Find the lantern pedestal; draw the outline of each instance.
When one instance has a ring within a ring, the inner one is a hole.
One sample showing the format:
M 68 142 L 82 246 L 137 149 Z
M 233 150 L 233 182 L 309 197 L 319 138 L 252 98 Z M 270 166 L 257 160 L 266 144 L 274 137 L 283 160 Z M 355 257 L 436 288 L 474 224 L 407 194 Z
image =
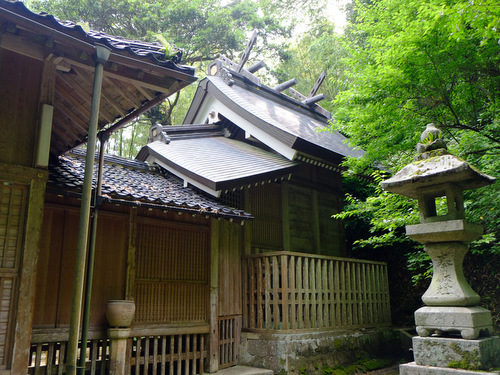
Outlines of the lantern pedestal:
M 480 337 L 487 337 L 493 334 L 491 312 L 483 308 L 477 306 L 471 307 L 454 307 L 426 306 L 419 309 L 415 312 L 415 321 L 417 334 L 422 337 L 428 337 L 432 335 L 439 336 L 456 333 L 460 335 L 463 339 L 474 340 Z

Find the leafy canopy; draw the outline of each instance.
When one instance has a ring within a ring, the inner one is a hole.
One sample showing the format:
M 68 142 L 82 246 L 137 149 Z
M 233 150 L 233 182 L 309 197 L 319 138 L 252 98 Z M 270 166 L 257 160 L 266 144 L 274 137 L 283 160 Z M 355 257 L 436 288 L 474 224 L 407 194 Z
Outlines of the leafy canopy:
M 183 61 L 186 65 L 210 61 L 222 53 L 232 58 L 236 52 L 242 51 L 247 41 L 247 30 L 258 30 L 265 41 L 269 38 L 289 37 L 291 28 L 283 26 L 279 17 L 270 11 L 264 12 L 260 1 L 250 0 L 237 0 L 229 3 L 219 0 L 161 0 L 152 2 L 137 0 L 30 0 L 26 3 L 33 11 L 43 11 L 74 22 L 86 24 L 88 28 L 126 37 L 152 41 L 158 41 L 158 35 L 162 36 L 164 40 L 184 50 Z
M 351 88 L 338 96 L 335 105 L 336 128 L 348 134 L 353 142 L 367 151 L 365 164 L 383 160 L 386 165 L 395 169 L 407 162 L 408 158 L 400 159 L 413 149 L 426 123 L 433 122 L 444 131 L 454 151 L 464 157 L 477 153 L 498 154 L 500 150 L 500 129 L 499 125 L 500 97 L 500 48 L 498 32 L 500 25 L 500 8 L 494 0 L 481 0 L 477 2 L 430 0 L 418 1 L 396 0 L 381 0 L 370 4 L 355 2 L 356 24 L 351 24 L 347 41 L 349 52 L 348 60 L 352 83 Z
M 345 38 L 350 87 L 338 95 L 332 104 L 334 115 L 333 127 L 347 135 L 352 143 L 365 149 L 365 158 L 348 161 L 352 169 L 366 174 L 376 166 L 395 172 L 412 160 L 419 137 L 426 124 L 432 122 L 443 131 L 450 151 L 486 173 L 497 177 L 500 169 L 500 49 L 500 8 L 495 0 L 464 1 L 460 0 L 409 0 L 379 0 L 374 2 L 354 1 L 348 31 Z M 470 220 L 486 225 L 488 236 L 478 246 L 494 252 L 500 251 L 500 245 L 493 243 L 500 234 L 500 188 L 498 184 L 466 193 L 466 202 Z M 392 226 L 409 212 L 403 207 L 393 210 L 388 223 L 381 225 L 377 208 L 369 201 L 349 202 L 348 209 L 371 213 L 372 231 L 379 233 L 371 241 L 388 239 Z M 392 205 L 386 193 L 379 191 L 374 198 L 381 205 Z M 385 231 L 377 232 L 385 226 Z

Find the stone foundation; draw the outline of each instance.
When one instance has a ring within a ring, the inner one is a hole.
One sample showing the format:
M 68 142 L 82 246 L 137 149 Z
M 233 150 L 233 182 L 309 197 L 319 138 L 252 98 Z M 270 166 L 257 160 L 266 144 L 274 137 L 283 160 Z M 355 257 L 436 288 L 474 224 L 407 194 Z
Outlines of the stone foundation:
M 413 362 L 414 363 L 409 363 L 400 365 L 399 370 L 399 375 L 500 375 L 500 371 L 490 371 L 492 372 L 476 371 L 459 369 L 438 367 L 424 366 L 417 365 Z
M 276 373 L 297 374 L 304 369 L 309 373 L 313 373 L 325 365 L 333 367 L 353 363 L 357 360 L 357 356 L 363 352 L 372 357 L 387 358 L 400 354 L 401 348 L 399 334 L 390 328 L 344 332 L 333 331 L 295 334 L 279 334 L 242 332 L 239 353 L 239 364 L 270 369 Z
M 496 337 L 492 337 L 476 340 L 469 340 L 453 338 L 431 337 L 413 337 L 413 347 L 415 363 L 422 366 L 453 367 L 463 367 L 473 370 L 483 370 L 487 371 L 493 368 L 500 367 L 500 338 Z

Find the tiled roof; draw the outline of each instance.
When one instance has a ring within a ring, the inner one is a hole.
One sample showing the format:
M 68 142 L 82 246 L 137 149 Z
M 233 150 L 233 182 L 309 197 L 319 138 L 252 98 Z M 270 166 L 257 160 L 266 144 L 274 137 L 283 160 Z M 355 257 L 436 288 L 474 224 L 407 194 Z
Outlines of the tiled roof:
M 104 166 L 102 193 L 103 199 L 111 201 L 127 201 L 132 204 L 138 205 L 153 204 L 174 210 L 185 211 L 213 216 L 247 219 L 252 217 L 243 211 L 225 206 L 213 199 L 188 187 L 184 187 L 182 180 L 170 174 L 164 174 L 151 168 L 147 163 L 135 160 L 130 160 L 106 155 Z M 57 163 L 51 165 L 48 185 L 53 190 L 80 193 L 82 188 L 85 164 L 83 155 L 65 155 L 59 157 Z M 97 168 L 94 168 L 93 186 L 95 187 L 97 176 Z
M 93 31 L 86 32 L 81 26 L 69 21 L 62 21 L 53 16 L 46 13 L 37 14 L 32 12 L 20 1 L 0 0 L 0 8 L 17 14 L 27 18 L 79 40 L 92 44 L 99 43 L 107 46 L 115 52 L 122 54 L 126 54 L 135 59 L 149 60 L 155 64 L 171 69 L 176 70 L 192 75 L 194 74 L 194 68 L 185 66 L 175 65 L 180 62 L 182 53 L 181 51 L 171 60 L 165 60 L 164 55 L 164 47 L 158 43 L 150 43 L 113 36 L 107 34 L 103 32 Z
M 313 109 L 306 110 L 304 105 L 280 93 L 273 93 L 260 87 L 256 88 L 252 83 L 239 81 L 234 74 L 234 84 L 228 85 L 220 76 L 209 76 L 200 82 L 200 87 L 205 86 L 208 93 L 215 97 L 228 108 L 247 120 L 252 124 L 270 137 L 278 140 L 292 149 L 305 152 L 314 156 L 324 150 L 343 157 L 348 156 L 359 157 L 363 155 L 363 151 L 349 146 L 345 137 L 339 133 L 329 131 L 328 119 L 315 113 Z M 244 128 L 244 122 L 240 121 L 235 124 Z M 243 130 L 251 132 L 252 128 Z M 265 142 L 264 138 L 259 141 Z
M 202 189 L 207 188 L 214 194 L 223 190 L 228 190 L 255 183 L 283 177 L 295 170 L 297 163 L 289 160 L 278 154 L 264 150 L 246 143 L 220 136 L 210 137 L 179 139 L 173 139 L 169 144 L 159 141 L 152 142 L 143 147 L 136 158 L 147 161 L 150 156 L 159 164 L 173 173 L 178 173 L 180 177 L 186 177 L 190 183 L 197 185 Z

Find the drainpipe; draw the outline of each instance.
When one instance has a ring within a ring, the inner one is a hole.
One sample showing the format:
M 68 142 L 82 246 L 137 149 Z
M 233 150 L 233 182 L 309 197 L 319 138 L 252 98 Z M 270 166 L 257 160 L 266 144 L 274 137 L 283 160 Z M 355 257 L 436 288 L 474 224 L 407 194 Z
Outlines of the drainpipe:
M 82 301 L 85 277 L 85 271 L 88 241 L 89 220 L 91 201 L 94 159 L 99 112 L 103 75 L 104 64 L 108 59 L 110 54 L 110 50 L 104 46 L 95 44 L 95 70 L 88 135 L 84 177 L 80 215 L 80 220 L 77 247 L 73 293 L 67 358 L 66 367 L 68 375 L 76 375 L 76 370 L 78 350 L 79 333 L 81 320 Z M 81 353 L 85 356 L 85 350 Z
M 88 334 L 90 319 L 90 314 L 92 287 L 93 282 L 94 264 L 95 249 L 97 229 L 98 215 L 99 208 L 102 202 L 102 183 L 104 160 L 104 152 L 106 143 L 109 138 L 109 135 L 105 133 L 99 133 L 98 137 L 100 141 L 99 159 L 97 185 L 94 200 L 94 208 L 92 218 L 92 223 L 90 231 L 90 240 L 88 254 L 85 291 L 83 313 L 82 321 L 83 319 L 81 338 L 82 348 L 85 348 L 85 344 L 88 339 Z M 80 355 L 77 371 L 78 375 L 85 375 L 86 363 L 86 355 Z

